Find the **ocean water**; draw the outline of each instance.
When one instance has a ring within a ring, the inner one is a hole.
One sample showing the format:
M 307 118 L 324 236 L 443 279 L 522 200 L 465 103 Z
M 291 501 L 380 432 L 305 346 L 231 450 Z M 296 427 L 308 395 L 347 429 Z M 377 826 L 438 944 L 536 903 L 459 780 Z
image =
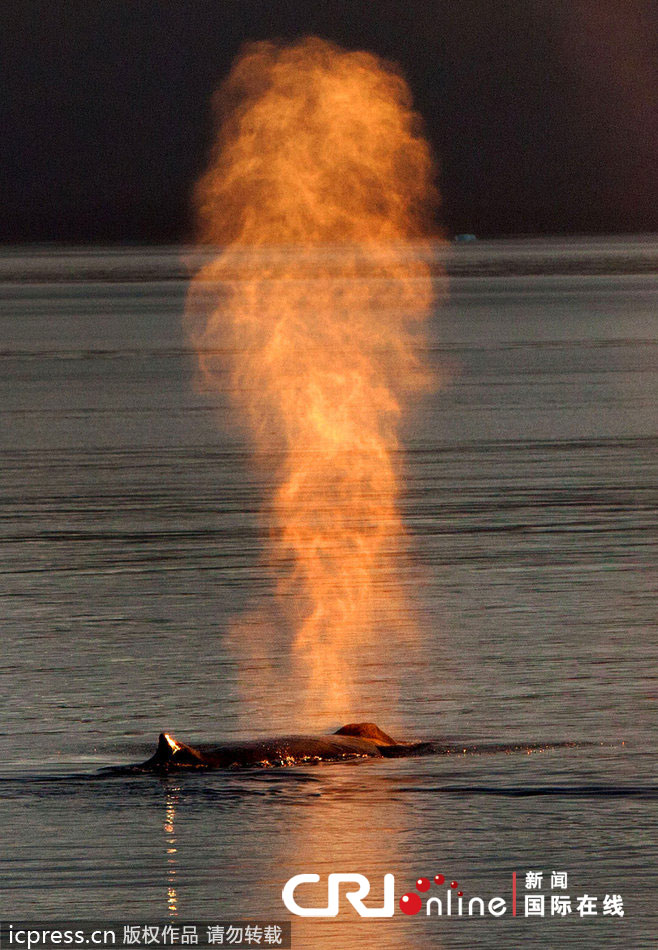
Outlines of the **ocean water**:
M 485 752 L 469 754 L 172 777 L 102 777 L 100 767 L 147 758 L 163 728 L 188 741 L 305 730 L 296 713 L 297 697 L 259 674 L 286 661 L 255 627 L 249 652 L 228 641 L 231 619 L 272 598 L 272 579 L 263 569 L 260 509 L 270 487 L 266 468 L 255 470 L 226 392 L 212 395 L 194 390 L 194 359 L 181 327 L 191 252 L 179 248 L 5 249 L 0 255 L 0 621 L 2 636 L 0 743 L 0 919 L 289 919 L 280 890 L 293 873 L 317 872 L 323 883 L 298 892 L 310 903 L 325 904 L 328 873 L 360 872 L 371 880 L 373 901 L 381 901 L 384 873 L 394 873 L 396 901 L 421 877 L 456 879 L 466 898 L 501 896 L 511 905 L 512 872 L 518 879 L 517 917 L 396 916 L 361 920 L 344 899 L 337 919 L 293 919 L 293 948 L 366 948 L 653 947 L 658 936 L 656 842 L 656 410 L 658 391 L 658 244 L 647 237 L 592 241 L 492 242 L 437 251 L 437 280 L 449 291 L 430 320 L 427 358 L 445 379 L 442 387 L 419 402 L 402 426 L 405 476 L 402 504 L 411 550 L 399 571 L 422 619 L 420 644 L 390 641 L 383 630 L 363 679 L 363 717 L 404 735 L 483 745 Z M 571 895 L 574 910 L 565 919 L 550 915 L 550 895 Z M 525 896 L 545 895 L 547 915 L 525 917 Z M 624 917 L 602 913 L 606 894 L 622 895 Z M 576 898 L 598 896 L 597 915 L 580 917 Z M 570 746 L 523 753 L 512 745 L 571 742 Z M 541 890 L 525 890 L 527 871 L 543 872 Z M 550 888 L 553 871 L 568 872 L 567 889 Z M 393 680 L 403 687 L 392 709 Z

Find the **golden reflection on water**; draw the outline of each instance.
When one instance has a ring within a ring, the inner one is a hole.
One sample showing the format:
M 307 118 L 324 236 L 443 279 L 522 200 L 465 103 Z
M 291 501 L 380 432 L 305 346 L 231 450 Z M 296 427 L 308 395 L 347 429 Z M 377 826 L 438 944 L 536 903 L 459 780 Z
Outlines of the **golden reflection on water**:
M 281 835 L 282 852 L 280 862 L 284 878 L 300 873 L 317 873 L 321 882 L 301 885 L 294 895 L 301 906 L 327 907 L 327 880 L 330 873 L 360 873 L 370 880 L 370 892 L 363 902 L 369 908 L 382 908 L 384 903 L 384 874 L 393 872 L 396 877 L 395 913 L 393 917 L 361 918 L 345 898 L 345 892 L 358 890 L 358 885 L 347 883 L 341 886 L 339 917 L 304 918 L 291 915 L 293 930 L 293 946 L 323 950 L 344 950 L 345 946 L 394 950 L 428 950 L 428 932 L 419 919 L 406 917 L 399 911 L 398 902 L 402 893 L 413 886 L 413 874 L 408 882 L 401 869 L 408 865 L 409 855 L 404 843 L 408 840 L 408 818 L 397 801 L 382 800 L 379 768 L 390 768 L 391 763 L 355 762 L 317 768 L 322 782 L 321 791 L 309 808 L 297 809 L 287 834 Z M 433 950 L 440 950 L 443 945 L 432 932 L 431 943 Z
M 180 788 L 176 786 L 165 785 L 165 816 L 163 828 L 165 835 L 166 849 L 167 911 L 169 917 L 176 917 L 178 913 L 177 865 L 176 853 L 177 854 L 175 825 L 176 809 L 179 799 Z
M 273 846 L 262 851 L 262 877 L 254 894 L 263 889 L 268 905 L 266 917 L 291 921 L 293 946 L 310 950 L 345 950 L 346 946 L 391 950 L 441 950 L 444 946 L 433 922 L 417 917 L 405 917 L 399 910 L 399 897 L 412 888 L 417 874 L 429 872 L 426 859 L 410 853 L 409 817 L 396 798 L 387 793 L 386 773 L 395 768 L 391 761 L 357 761 L 316 767 L 317 784 L 312 782 L 312 799 L 302 797 L 290 802 L 278 821 Z M 320 882 L 301 884 L 293 896 L 301 907 L 327 908 L 329 875 L 335 873 L 364 875 L 370 883 L 370 892 L 364 899 L 365 907 L 381 909 L 384 904 L 384 878 L 387 873 L 395 874 L 394 917 L 361 918 L 345 896 L 359 889 L 356 883 L 341 884 L 339 916 L 305 918 L 288 913 L 280 895 L 285 883 L 295 874 L 316 873 Z M 164 782 L 164 832 L 166 917 L 179 918 L 181 898 L 178 858 L 180 842 L 176 830 L 176 817 L 181 798 L 181 786 Z M 243 859 L 250 850 L 247 846 L 242 854 Z

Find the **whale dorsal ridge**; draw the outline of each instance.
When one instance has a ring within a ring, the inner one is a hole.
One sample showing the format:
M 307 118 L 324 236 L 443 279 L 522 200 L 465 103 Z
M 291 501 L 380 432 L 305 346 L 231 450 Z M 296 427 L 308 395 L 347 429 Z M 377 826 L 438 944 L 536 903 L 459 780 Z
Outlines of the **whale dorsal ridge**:
M 362 723 L 350 723 L 337 730 L 335 734 L 338 735 L 352 736 L 371 740 L 376 744 L 382 746 L 397 745 L 398 743 L 375 724 L 370 722 L 364 722 Z
M 179 743 L 171 736 L 167 733 L 162 732 L 159 737 L 156 755 L 160 761 L 169 761 L 180 748 Z
M 177 740 L 168 733 L 162 732 L 159 737 L 157 749 L 153 759 L 148 761 L 157 766 L 191 766 L 198 767 L 200 763 L 204 763 L 204 757 L 202 753 L 193 747 Z

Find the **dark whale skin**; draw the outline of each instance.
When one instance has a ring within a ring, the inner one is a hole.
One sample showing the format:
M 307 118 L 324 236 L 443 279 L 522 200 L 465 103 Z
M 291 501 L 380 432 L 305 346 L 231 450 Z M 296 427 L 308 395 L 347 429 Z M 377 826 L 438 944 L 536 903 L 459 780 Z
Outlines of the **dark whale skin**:
M 241 742 L 230 742 L 212 747 L 203 745 L 196 747 L 185 744 L 166 733 L 161 733 L 154 755 L 144 763 L 112 769 L 113 772 L 146 772 L 165 773 L 181 770 L 208 770 L 213 769 L 278 767 L 362 758 L 396 757 L 422 754 L 430 749 L 427 743 L 399 744 L 371 722 L 346 725 L 333 735 L 319 736 L 296 735 Z
M 203 745 L 196 747 L 180 742 L 167 733 L 161 733 L 153 756 L 141 764 L 108 767 L 100 770 L 101 775 L 157 774 L 161 776 L 181 771 L 279 767 L 368 758 L 389 758 L 440 755 L 504 754 L 542 752 L 552 749 L 572 748 L 584 744 L 565 741 L 534 743 L 486 743 L 468 744 L 440 741 L 399 743 L 372 723 L 350 723 L 333 734 L 322 736 L 296 735 L 239 742 L 230 742 L 215 746 Z

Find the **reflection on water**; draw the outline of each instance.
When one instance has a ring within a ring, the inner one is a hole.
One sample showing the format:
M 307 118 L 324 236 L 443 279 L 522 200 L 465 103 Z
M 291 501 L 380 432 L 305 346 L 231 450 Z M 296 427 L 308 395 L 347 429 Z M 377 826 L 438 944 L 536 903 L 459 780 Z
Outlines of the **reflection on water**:
M 180 789 L 176 786 L 167 782 L 164 787 L 166 796 L 164 830 L 166 837 L 167 885 L 167 912 L 169 917 L 176 917 L 178 913 L 177 877 L 176 858 L 177 851 L 175 825 L 176 810 Z
M 532 754 L 472 754 L 178 778 L 168 787 L 155 778 L 74 780 L 71 775 L 114 763 L 145 760 L 163 729 L 190 741 L 303 731 L 295 693 L 261 676 L 282 660 L 276 644 L 254 637 L 254 656 L 240 670 L 226 639 L 227 623 L 251 601 L 271 603 L 273 579 L 263 571 L 259 507 L 271 488 L 263 471 L 254 473 L 233 428 L 227 390 L 210 400 L 190 390 L 193 361 L 180 332 L 186 283 L 168 277 L 171 255 L 140 251 L 153 280 L 121 281 L 126 253 L 0 257 L 0 323 L 0 536 L 3 657 L 0 797 L 3 819 L 1 916 L 120 919 L 127 911 L 141 917 L 280 916 L 282 884 L 300 871 L 364 873 L 379 901 L 384 873 L 395 873 L 398 899 L 420 877 L 446 872 L 477 894 L 497 893 L 514 870 L 567 870 L 575 893 L 621 893 L 628 905 L 625 919 L 542 921 L 519 932 L 510 922 L 361 921 L 352 914 L 319 923 L 294 921 L 295 947 L 352 950 L 362 946 L 466 948 L 528 946 L 648 948 L 656 933 L 653 808 L 655 695 L 653 651 L 655 611 L 657 280 L 646 268 L 647 242 L 628 241 L 603 254 L 600 243 L 568 246 L 569 275 L 562 272 L 563 245 L 533 241 L 531 263 L 522 246 L 477 246 L 478 272 L 452 267 L 451 297 L 430 321 L 427 359 L 455 369 L 450 386 L 418 407 L 402 434 L 407 466 L 401 501 L 412 544 L 398 580 L 427 632 L 421 648 L 383 635 L 361 660 L 361 706 L 354 718 L 375 721 L 393 736 L 442 739 L 455 745 L 578 742 Z M 239 681 L 249 688 L 252 714 L 245 724 Z M 617 262 L 619 272 L 594 274 L 596 258 Z M 390 707 L 395 682 L 401 684 L 399 709 Z M 70 267 L 79 256 L 87 283 Z
M 295 817 L 279 838 L 279 863 L 284 867 L 289 867 L 294 854 L 295 873 L 315 873 L 320 875 L 319 883 L 302 885 L 296 895 L 303 906 L 327 907 L 327 874 L 332 873 L 367 873 L 363 868 L 376 869 L 370 878 L 372 888 L 364 903 L 369 907 L 381 907 L 384 901 L 383 875 L 398 867 L 400 856 L 396 848 L 404 830 L 404 816 L 391 803 L 379 809 L 375 817 L 368 796 L 362 798 L 353 793 L 352 770 L 348 764 L 346 771 L 335 773 L 330 788 L 322 793 L 311 807 L 296 811 Z M 296 945 L 327 950 L 340 947 L 345 933 L 339 919 L 295 918 L 294 935 Z M 372 923 L 381 925 L 382 920 L 361 920 L 350 907 L 350 938 L 356 946 L 367 945 L 372 939 Z M 349 907 L 344 895 L 347 890 L 357 890 L 356 884 L 344 884 L 341 889 L 342 906 Z

